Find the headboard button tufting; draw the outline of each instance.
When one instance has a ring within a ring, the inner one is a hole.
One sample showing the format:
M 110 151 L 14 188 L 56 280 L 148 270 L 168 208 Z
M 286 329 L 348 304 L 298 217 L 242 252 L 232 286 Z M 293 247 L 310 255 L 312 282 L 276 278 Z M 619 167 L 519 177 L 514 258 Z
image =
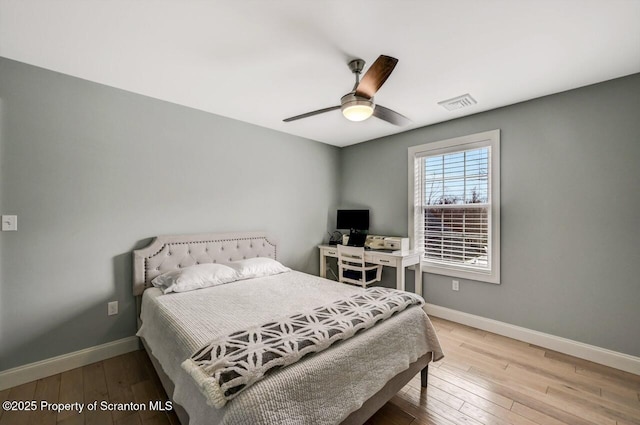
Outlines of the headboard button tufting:
M 168 238 L 159 236 L 147 247 L 134 252 L 134 295 L 141 295 L 144 289 L 153 287 L 151 280 L 158 275 L 174 270 L 178 271 L 190 265 L 199 265 L 213 263 L 225 263 L 257 257 L 267 257 L 276 258 L 276 247 L 269 242 L 262 234 L 251 233 L 191 235 L 182 237 L 172 236 Z

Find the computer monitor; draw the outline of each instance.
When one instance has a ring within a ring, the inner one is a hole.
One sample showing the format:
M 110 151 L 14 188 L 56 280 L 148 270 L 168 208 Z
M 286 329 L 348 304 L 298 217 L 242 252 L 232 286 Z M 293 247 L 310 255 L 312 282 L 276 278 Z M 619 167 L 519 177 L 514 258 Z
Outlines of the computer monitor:
M 346 229 L 360 231 L 365 231 L 369 229 L 369 210 L 337 210 L 337 229 Z
M 366 235 L 369 228 L 369 210 L 337 210 L 337 229 L 349 229 L 350 231 L 348 245 L 353 246 L 363 246 L 366 239 Z

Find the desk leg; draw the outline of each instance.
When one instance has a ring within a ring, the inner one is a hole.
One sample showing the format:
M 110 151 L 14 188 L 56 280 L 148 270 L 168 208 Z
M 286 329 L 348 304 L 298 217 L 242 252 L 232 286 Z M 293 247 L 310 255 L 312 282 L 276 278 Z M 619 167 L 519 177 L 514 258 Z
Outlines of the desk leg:
M 397 289 L 401 290 L 405 290 L 405 267 L 401 264 L 399 264 L 397 268 L 396 285 Z
M 321 249 L 320 254 L 320 269 L 319 273 L 320 277 L 325 278 L 326 278 L 326 258 Z
M 415 280 L 414 278 L 415 286 L 415 293 L 418 295 L 422 296 L 423 286 L 422 288 L 423 274 L 422 269 L 421 262 L 420 262 L 414 266 L 415 274 Z

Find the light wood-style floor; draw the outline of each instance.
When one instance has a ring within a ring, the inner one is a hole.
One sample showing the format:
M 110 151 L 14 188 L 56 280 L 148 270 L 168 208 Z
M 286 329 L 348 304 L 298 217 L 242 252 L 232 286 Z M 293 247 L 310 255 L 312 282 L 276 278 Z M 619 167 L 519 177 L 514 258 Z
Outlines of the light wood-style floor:
M 504 337 L 432 317 L 445 352 L 445 360 L 430 365 L 428 389 L 421 389 L 418 375 L 368 421 L 367 425 L 459 425 L 497 424 L 536 425 L 619 425 L 640 424 L 640 377 Z M 51 402 L 86 402 L 96 400 L 107 400 L 113 402 L 145 402 L 149 400 L 166 400 L 166 396 L 145 352 L 140 350 L 0 392 L 0 400 L 47 400 Z M 0 412 L 0 425 L 68 425 L 72 424 L 101 425 L 179 425 L 173 412 L 84 412 L 80 415 L 71 412 L 59 413 L 38 411 L 32 412 Z

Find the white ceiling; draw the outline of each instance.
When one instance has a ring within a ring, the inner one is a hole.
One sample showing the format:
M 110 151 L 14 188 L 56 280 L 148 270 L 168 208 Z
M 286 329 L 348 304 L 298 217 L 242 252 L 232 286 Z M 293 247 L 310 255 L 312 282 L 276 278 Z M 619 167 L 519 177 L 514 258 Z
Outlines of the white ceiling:
M 338 146 L 344 146 L 557 92 L 640 72 L 640 0 L 464 0 L 420 1 L 398 0 L 258 0 L 254 1 L 136 0 L 0 0 L 0 55 L 9 58 L 122 89 Z M 358 123 L 349 122 L 337 111 L 285 124 L 283 118 L 338 104 L 341 96 L 352 89 L 353 77 L 346 65 L 349 60 L 360 57 L 370 64 L 382 53 L 400 59 L 391 77 L 376 95 L 376 102 L 401 113 L 413 120 L 412 126 L 400 128 L 374 118 Z M 451 113 L 436 104 L 440 101 L 469 92 L 479 104 Z

